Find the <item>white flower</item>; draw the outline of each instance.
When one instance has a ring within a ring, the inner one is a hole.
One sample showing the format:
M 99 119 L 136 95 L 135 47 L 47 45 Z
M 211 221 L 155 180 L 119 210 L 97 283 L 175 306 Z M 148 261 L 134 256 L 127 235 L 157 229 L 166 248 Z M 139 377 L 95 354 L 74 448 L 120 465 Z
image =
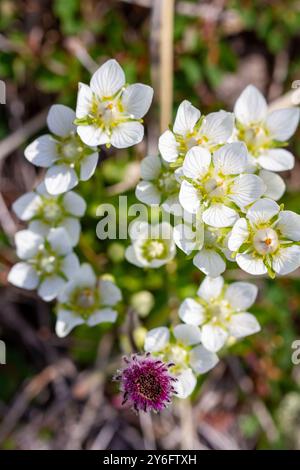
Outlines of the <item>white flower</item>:
M 288 151 L 282 148 L 275 148 L 280 146 L 280 142 L 285 142 L 295 133 L 299 120 L 299 108 L 286 108 L 268 112 L 267 104 L 265 99 L 258 89 L 252 85 L 248 85 L 236 102 L 234 109 L 237 122 L 237 139 L 245 142 L 249 152 L 253 158 L 253 163 L 257 166 L 269 171 L 283 171 L 292 169 L 294 165 L 294 156 Z
M 162 156 L 165 161 L 171 163 L 175 163 L 181 156 L 181 160 L 185 156 L 188 150 L 194 146 L 202 146 L 212 151 L 219 145 L 227 142 L 233 131 L 234 123 L 234 117 L 232 113 L 221 111 L 212 113 L 200 119 L 201 114 L 199 110 L 192 105 L 189 101 L 185 100 L 179 106 L 173 128 L 173 132 L 169 130 L 165 131 L 161 136 L 159 140 L 159 149 Z
M 113 307 L 121 300 L 122 296 L 120 289 L 112 281 L 105 279 L 97 279 L 92 267 L 85 262 L 65 286 L 58 296 L 57 313 L 56 332 L 59 337 L 65 337 L 74 327 L 85 323 L 90 326 L 94 326 L 100 323 L 108 322 L 111 323 L 115 322 L 117 317 L 117 312 Z
M 208 225 L 218 228 L 232 226 L 239 216 L 239 209 L 243 210 L 247 206 L 262 196 L 266 188 L 263 182 L 257 175 L 249 174 L 243 174 L 247 168 L 248 162 L 246 146 L 240 142 L 226 144 L 218 150 L 211 156 L 210 152 L 206 149 L 197 146 L 189 150 L 184 160 L 182 169 L 185 179 L 182 181 L 179 196 L 179 200 L 184 209 L 189 212 L 195 214 L 201 209 L 203 221 Z
M 169 213 L 174 213 L 180 215 L 181 207 L 178 200 L 179 184 L 176 178 L 176 174 L 167 167 L 166 164 L 162 164 L 161 158 L 157 156 L 146 156 L 141 163 L 141 177 L 142 179 L 138 184 L 135 191 L 136 197 L 142 202 L 148 205 L 156 205 L 161 204 L 163 209 Z
M 174 327 L 172 338 L 168 327 L 158 327 L 147 332 L 144 346 L 144 350 L 160 357 L 166 362 L 174 363 L 170 370 L 177 378 L 175 385 L 178 398 L 185 398 L 192 393 L 196 385 L 197 379 L 197 375 L 206 373 L 213 368 L 217 364 L 219 360 L 216 354 L 207 350 L 200 344 L 201 336 L 199 328 L 189 325 L 180 324 Z
M 275 274 L 284 275 L 289 273 L 300 267 L 300 215 L 290 211 L 282 210 L 276 202 L 270 199 L 263 199 L 253 204 L 246 213 L 246 217 L 238 220 L 233 227 L 228 240 L 228 248 L 236 254 L 236 261 L 240 268 L 249 273 L 255 275 L 259 275 L 268 273 L 273 278 Z
M 227 236 L 229 229 L 217 229 L 206 225 L 202 222 L 196 219 L 194 224 L 185 223 L 176 225 L 174 228 L 173 234 L 174 240 L 177 246 L 188 255 L 195 251 L 197 252 L 193 258 L 193 264 L 205 274 L 215 278 L 225 271 L 226 267 L 225 257 L 227 248 L 226 244 Z
M 13 209 L 16 214 L 20 219 L 29 223 L 28 228 L 32 231 L 46 237 L 51 228 L 61 227 L 65 228 L 71 241 L 73 247 L 78 243 L 81 227 L 78 218 L 84 215 L 86 208 L 86 204 L 83 198 L 75 192 L 71 191 L 61 195 L 56 196 L 50 195 L 47 191 L 44 183 L 41 183 L 36 189 L 23 195 L 14 202 Z
M 125 251 L 125 258 L 131 263 L 139 267 L 152 268 L 158 268 L 172 260 L 176 253 L 176 247 L 173 238 L 173 230 L 170 224 L 166 222 L 160 223 L 162 224 L 151 225 L 145 222 L 134 222 L 130 229 L 130 235 L 132 243 Z
M 77 132 L 81 138 L 87 145 L 96 146 L 105 144 L 112 145 L 117 148 L 126 148 L 138 143 L 143 139 L 144 131 L 141 118 L 146 114 L 150 106 L 153 95 L 153 88 L 139 83 L 127 86 L 125 83 L 125 76 L 123 71 L 117 61 L 112 59 L 104 63 L 93 75 L 90 82 L 90 86 L 80 83 L 78 94 L 76 112 L 76 124 L 78 124 Z
M 45 176 L 45 185 L 48 192 L 53 195 L 57 195 L 65 192 L 71 189 L 77 185 L 79 180 L 87 181 L 93 174 L 98 163 L 98 153 L 95 148 L 87 147 L 80 139 L 76 133 L 76 128 L 74 124 L 75 114 L 73 110 L 63 105 L 53 105 L 50 109 L 47 119 L 48 128 L 55 135 L 47 134 L 39 137 L 28 146 L 25 150 L 25 158 L 36 166 L 47 168 Z
M 188 325 L 192 325 L 195 329 L 200 327 L 201 333 L 201 342 L 206 349 L 213 352 L 219 351 L 224 345 L 229 337 L 240 338 L 253 334 L 259 331 L 260 327 L 255 317 L 246 311 L 255 301 L 257 294 L 257 287 L 252 284 L 244 282 L 235 282 L 229 285 L 224 284 L 222 276 L 215 278 L 206 277 L 199 287 L 197 299 L 189 298 L 185 299 L 179 309 L 179 316 L 182 321 Z
M 77 257 L 72 251 L 72 245 L 68 235 L 64 228 L 52 228 L 46 238 L 29 230 L 23 230 L 16 233 L 15 239 L 17 255 L 22 261 L 13 266 L 8 276 L 8 280 L 15 286 L 30 290 L 38 289 L 38 295 L 46 301 L 50 301 L 57 297 L 60 291 L 64 286 L 67 280 L 75 274 L 79 267 L 79 262 Z

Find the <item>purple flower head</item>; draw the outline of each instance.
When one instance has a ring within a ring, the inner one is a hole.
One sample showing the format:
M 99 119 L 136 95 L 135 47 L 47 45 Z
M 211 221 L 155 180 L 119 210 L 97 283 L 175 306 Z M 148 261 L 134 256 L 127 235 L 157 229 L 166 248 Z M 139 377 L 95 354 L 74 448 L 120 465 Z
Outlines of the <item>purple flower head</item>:
M 176 393 L 173 384 L 177 379 L 170 374 L 169 369 L 173 364 L 167 364 L 156 358 L 151 357 L 149 352 L 144 355 L 133 354 L 130 358 L 125 357 L 123 358 L 126 365 L 118 374 L 114 379 L 120 381 L 121 387 L 123 394 L 123 404 L 129 401 L 137 412 L 141 410 L 145 412 L 150 411 L 158 412 L 164 409 L 171 401 L 172 395 Z

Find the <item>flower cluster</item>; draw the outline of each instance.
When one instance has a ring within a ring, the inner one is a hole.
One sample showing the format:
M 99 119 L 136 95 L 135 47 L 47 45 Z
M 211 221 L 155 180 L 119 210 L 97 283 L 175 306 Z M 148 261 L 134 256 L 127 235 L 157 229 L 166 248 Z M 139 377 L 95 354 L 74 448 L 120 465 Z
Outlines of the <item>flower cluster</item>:
M 98 161 L 98 146 L 103 144 L 112 145 L 118 148 L 125 148 L 140 142 L 143 137 L 142 117 L 148 110 L 151 103 L 153 92 L 152 88 L 143 84 L 126 85 L 124 72 L 115 60 L 109 60 L 100 67 L 91 78 L 90 87 L 83 84 L 79 85 L 76 113 L 65 105 L 54 105 L 50 108 L 47 119 L 47 123 L 50 133 L 43 135 L 32 142 L 25 150 L 25 158 L 33 164 L 46 169 L 44 180 L 36 189 L 20 197 L 12 206 L 16 214 L 22 221 L 28 222 L 28 229 L 16 233 L 15 240 L 17 254 L 22 261 L 13 266 L 8 277 L 9 281 L 16 286 L 26 289 L 37 289 L 37 293 L 46 301 L 57 299 L 56 311 L 57 315 L 56 332 L 59 337 L 66 336 L 75 326 L 85 323 L 90 326 L 105 322 L 115 322 L 117 317 L 116 306 L 121 299 L 121 292 L 111 279 L 104 278 L 98 279 L 90 265 L 85 263 L 80 266 L 78 258 L 73 249 L 79 242 L 81 228 L 79 219 L 85 214 L 86 204 L 83 198 L 72 190 L 81 181 L 86 181 L 94 174 Z
M 173 128 L 163 133 L 159 140 L 160 156 L 148 156 L 141 162 L 141 180 L 136 189 L 136 198 L 149 205 L 160 205 L 163 214 L 181 215 L 181 223 L 176 222 L 172 233 L 175 244 L 188 255 L 193 254 L 193 264 L 207 276 L 216 277 L 224 272 L 228 263 L 235 263 L 249 274 L 258 275 L 267 273 L 271 276 L 287 274 L 300 266 L 299 235 L 299 215 L 285 210 L 275 202 L 282 196 L 285 190 L 284 180 L 275 172 L 291 169 L 294 165 L 294 156 L 287 150 L 282 148 L 295 131 L 299 121 L 299 108 L 288 108 L 269 112 L 265 99 L 255 87 L 250 85 L 243 92 L 236 102 L 233 113 L 221 111 L 202 116 L 199 110 L 187 101 L 183 101 L 178 109 Z
M 265 99 L 257 89 L 250 84 L 236 101 L 232 114 L 223 110 L 204 115 L 188 101 L 183 101 L 178 109 L 173 127 L 163 133 L 159 139 L 159 156 L 146 156 L 141 163 L 141 179 L 135 190 L 136 197 L 146 205 L 160 207 L 162 216 L 155 224 L 143 219 L 133 221 L 129 233 L 131 242 L 125 252 L 126 261 L 140 268 L 158 270 L 176 257 L 176 246 L 192 259 L 194 264 L 205 276 L 195 298 L 185 298 L 178 310 L 178 320 L 169 327 L 161 326 L 146 332 L 144 344 L 145 354 L 125 357 L 125 367 L 117 373 L 124 403 L 128 401 L 136 411 L 162 411 L 174 395 L 184 399 L 195 390 L 198 375 L 211 370 L 219 361 L 217 353 L 238 340 L 259 331 L 260 326 L 255 316 L 248 311 L 257 297 L 257 287 L 247 282 L 226 283 L 221 275 L 233 263 L 251 275 L 268 275 L 272 278 L 292 272 L 300 266 L 300 216 L 277 203 L 285 191 L 285 183 L 277 172 L 293 169 L 294 156 L 284 148 L 298 126 L 300 109 L 290 108 L 269 112 Z M 79 84 L 76 112 L 63 105 L 51 106 L 47 120 L 49 133 L 37 138 L 25 150 L 25 158 L 36 166 L 45 168 L 45 180 L 32 191 L 20 197 L 13 205 L 14 213 L 29 226 L 15 234 L 16 252 L 21 261 L 13 266 L 7 279 L 13 284 L 29 290 L 37 289 L 38 295 L 46 301 L 57 299 L 55 310 L 57 315 L 56 334 L 63 338 L 76 326 L 84 324 L 91 326 L 104 322 L 112 323 L 116 321 L 122 294 L 109 275 L 97 276 L 90 264 L 81 264 L 73 250 L 79 242 L 81 229 L 80 220 L 86 210 L 85 200 L 72 190 L 80 182 L 91 178 L 97 168 L 99 146 L 104 145 L 123 149 L 139 143 L 144 136 L 143 117 L 150 107 L 154 90 L 143 84 L 126 85 L 124 71 L 115 60 L 109 60 L 94 73 L 89 85 Z

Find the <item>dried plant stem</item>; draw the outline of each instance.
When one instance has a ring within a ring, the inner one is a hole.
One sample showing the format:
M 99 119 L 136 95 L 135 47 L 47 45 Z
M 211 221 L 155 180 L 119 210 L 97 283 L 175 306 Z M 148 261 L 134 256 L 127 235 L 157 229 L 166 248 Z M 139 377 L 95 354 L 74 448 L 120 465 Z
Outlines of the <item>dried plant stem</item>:
M 173 88 L 173 33 L 174 11 L 174 0 L 161 0 L 161 13 L 160 18 L 161 22 L 160 27 L 160 101 L 161 105 L 160 124 L 161 132 L 165 131 L 170 123 L 172 118 Z
M 141 412 L 139 415 L 141 428 L 142 430 L 145 449 L 146 450 L 154 450 L 156 449 L 155 438 L 155 434 L 154 432 L 152 418 L 150 414 Z
M 180 399 L 178 402 L 179 411 L 180 415 L 181 443 L 180 445 L 182 450 L 193 450 L 195 447 L 195 428 L 193 420 L 193 411 L 189 397 L 184 400 Z

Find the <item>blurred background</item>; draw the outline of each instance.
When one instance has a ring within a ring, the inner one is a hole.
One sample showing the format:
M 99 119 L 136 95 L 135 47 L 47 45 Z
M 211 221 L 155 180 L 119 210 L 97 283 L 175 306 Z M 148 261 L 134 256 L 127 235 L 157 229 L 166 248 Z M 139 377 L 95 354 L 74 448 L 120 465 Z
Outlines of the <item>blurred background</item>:
M 6 449 L 193 449 L 300 449 L 300 365 L 292 365 L 292 341 L 300 337 L 300 273 L 274 281 L 255 280 L 261 291 L 258 301 L 253 310 L 262 326 L 262 332 L 231 347 L 214 370 L 201 378 L 190 400 L 176 402 L 167 410 L 158 416 L 138 415 L 121 407 L 121 398 L 111 378 L 120 363 L 120 355 L 141 347 L 142 327 L 151 328 L 176 319 L 178 305 L 187 296 L 194 295 L 203 276 L 181 252 L 166 268 L 145 272 L 127 263 L 123 258 L 127 241 L 99 241 L 96 236 L 96 207 L 103 202 L 117 203 L 119 194 L 126 194 L 131 202 L 135 202 L 134 189 L 139 177 L 139 162 L 150 148 L 155 148 L 159 133 L 157 100 L 146 119 L 146 140 L 141 144 L 126 151 L 100 150 L 101 163 L 94 177 L 77 188 L 89 205 L 82 223 L 83 231 L 77 251 L 81 259 L 90 262 L 98 273 L 112 273 L 126 300 L 115 329 L 78 327 L 66 339 L 58 339 L 54 332 L 55 317 L 52 306 L 41 301 L 34 293 L 17 289 L 7 284 L 7 273 L 16 260 L 13 244 L 13 234 L 23 227 L 11 211 L 12 202 L 39 182 L 44 174 L 24 160 L 24 147 L 37 135 L 45 131 L 45 120 L 50 104 L 61 103 L 75 107 L 78 81 L 88 83 L 92 71 L 108 58 L 115 57 L 125 70 L 128 82 L 155 83 L 157 62 L 157 0 L 83 0 L 0 0 L 0 79 L 6 83 L 6 104 L 0 104 L 0 337 L 7 345 L 6 365 L 0 365 L 0 447 Z M 300 79 L 300 1 L 243 0 L 179 1 L 175 3 L 174 42 L 174 112 L 182 99 L 188 99 L 204 113 L 224 108 L 231 111 L 234 101 L 248 83 L 255 84 L 271 102 L 291 90 L 293 80 Z M 292 211 L 300 212 L 300 131 L 293 139 L 292 150 L 296 157 L 296 169 L 283 175 L 288 188 L 284 201 Z M 238 270 L 228 270 L 227 279 L 245 279 Z

